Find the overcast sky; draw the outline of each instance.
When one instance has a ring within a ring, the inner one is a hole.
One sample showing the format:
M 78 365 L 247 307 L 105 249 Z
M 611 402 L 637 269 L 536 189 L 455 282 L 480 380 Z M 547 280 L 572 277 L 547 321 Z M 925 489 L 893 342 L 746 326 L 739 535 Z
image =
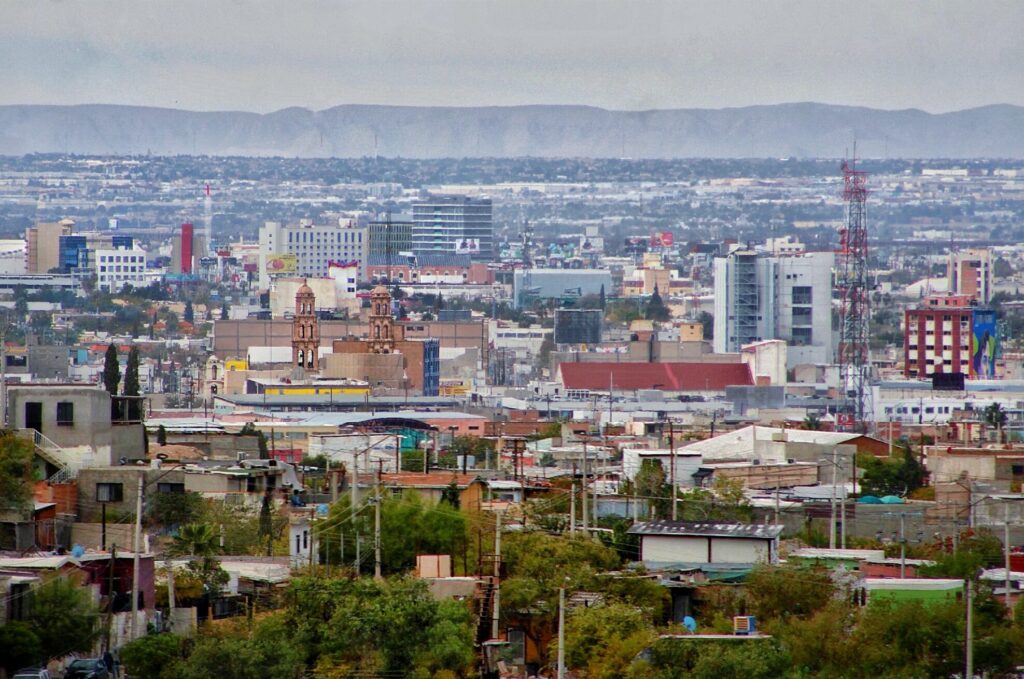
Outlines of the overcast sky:
M 265 112 L 291 106 L 321 109 L 344 103 L 435 105 L 586 104 L 616 109 L 737 106 L 806 101 L 940 112 L 995 103 L 1024 104 L 1024 1 L 865 0 L 792 2 L 705 0 L 700 2 L 517 0 L 507 2 L 410 0 L 361 2 L 285 0 L 163 0 L 120 2 L 101 0 L 0 0 L 0 103 L 118 103 L 208 110 L 233 109 Z

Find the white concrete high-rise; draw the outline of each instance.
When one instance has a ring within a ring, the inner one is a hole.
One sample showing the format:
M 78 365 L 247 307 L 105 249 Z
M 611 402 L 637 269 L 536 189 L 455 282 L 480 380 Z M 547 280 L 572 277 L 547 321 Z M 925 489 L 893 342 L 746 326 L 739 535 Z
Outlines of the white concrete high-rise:
M 358 227 L 351 219 L 341 219 L 336 223 L 322 225 L 314 224 L 309 220 L 304 220 L 295 225 L 286 225 L 276 222 L 268 222 L 259 230 L 260 248 L 259 252 L 260 288 L 269 287 L 271 273 L 267 269 L 267 260 L 277 255 L 292 255 L 296 258 L 294 270 L 281 270 L 280 274 L 323 278 L 328 276 L 330 262 L 357 262 L 360 280 L 365 279 L 365 267 L 367 258 L 368 236 L 366 227 Z
M 778 339 L 788 342 L 787 365 L 828 364 L 834 360 L 835 342 L 832 324 L 832 285 L 834 254 L 830 252 L 815 252 L 785 256 L 770 256 L 745 248 L 715 259 L 714 274 L 715 311 L 713 344 L 715 352 L 738 352 L 743 345 L 763 340 Z

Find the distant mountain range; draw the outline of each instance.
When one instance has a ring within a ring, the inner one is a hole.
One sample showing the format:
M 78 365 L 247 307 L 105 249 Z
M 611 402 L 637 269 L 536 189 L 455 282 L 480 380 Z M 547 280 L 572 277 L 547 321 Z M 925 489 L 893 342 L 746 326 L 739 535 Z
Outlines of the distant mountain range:
M 424 158 L 453 157 L 619 157 L 642 158 L 843 157 L 856 138 L 861 157 L 946 158 L 992 157 L 1024 158 L 1024 106 L 994 105 L 940 115 L 912 109 L 896 111 L 807 103 L 720 109 L 684 109 L 629 112 L 582 106 L 426 107 L 347 105 L 316 111 L 294 107 L 267 114 L 240 112 L 200 112 L 172 109 L 110 105 L 55 106 L 31 105 L 0 106 L 0 155 L 19 155 L 36 152 L 68 152 L 82 154 L 189 154 L 306 157 L 355 157 L 376 155 Z

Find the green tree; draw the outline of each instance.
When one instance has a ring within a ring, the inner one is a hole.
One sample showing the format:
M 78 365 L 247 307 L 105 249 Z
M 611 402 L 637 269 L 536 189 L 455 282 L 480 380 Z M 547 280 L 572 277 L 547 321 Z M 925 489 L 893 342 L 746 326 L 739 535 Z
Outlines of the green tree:
M 220 320 L 225 320 L 223 321 L 229 320 L 229 309 L 227 303 L 222 303 L 220 310 Z
M 457 482 L 453 479 L 449 485 L 443 490 L 440 502 L 445 503 L 454 509 L 458 510 L 460 507 L 460 491 Z
M 33 590 L 30 602 L 29 624 L 39 640 L 42 656 L 47 659 L 72 653 L 89 651 L 100 636 L 100 612 L 90 596 L 89 591 L 62 577 L 56 577 Z
M 518 614 L 526 616 L 526 633 L 534 638 L 552 632 L 557 618 L 559 588 L 565 587 L 567 594 L 579 591 L 595 591 L 602 583 L 601 574 L 620 566 L 620 556 L 613 550 L 586 537 L 553 536 L 539 531 L 509 532 L 503 539 L 503 557 L 509 574 L 502 584 L 502 615 Z
M 241 624 L 219 628 L 208 628 L 196 642 L 188 659 L 175 667 L 175 676 L 184 679 L 250 679 L 254 677 L 271 677 L 283 679 L 297 679 L 305 674 L 304 648 L 294 642 L 292 631 L 284 622 L 284 614 L 275 614 L 257 623 L 251 634 Z
M 822 423 L 818 414 L 813 412 L 808 412 L 805 416 L 801 426 L 802 429 L 807 430 L 816 431 L 821 429 Z
M 656 284 L 653 293 L 649 299 L 645 308 L 644 318 L 651 321 L 664 322 L 670 320 L 671 314 L 668 308 L 663 301 L 657 285 Z
M 575 609 L 567 616 L 565 659 L 568 668 L 585 671 L 586 678 L 615 679 L 626 676 L 627 670 L 639 653 L 648 647 L 656 637 L 651 619 L 636 607 L 621 603 L 609 604 Z M 554 643 L 551 653 L 557 651 L 557 643 Z
M 146 635 L 128 643 L 120 649 L 119 656 L 127 674 L 132 677 L 147 677 L 155 679 L 171 678 L 176 676 L 179 671 L 177 664 L 182 655 L 182 638 L 172 634 Z
M 167 445 L 167 432 L 165 426 L 162 424 L 160 424 L 157 431 L 157 441 L 158 445 L 163 446 Z
M 136 397 L 140 396 L 139 364 L 140 360 L 138 348 L 133 345 L 130 350 L 126 363 L 124 379 L 124 396 Z M 141 419 L 141 405 L 138 399 L 132 399 L 127 402 L 128 418 L 134 421 Z
M 758 566 L 750 575 L 746 584 L 746 597 L 751 613 L 761 620 L 785 620 L 792 616 L 802 618 L 810 616 L 824 608 L 834 597 L 836 590 L 829 570 L 823 567 L 792 567 Z
M 702 324 L 703 332 L 703 340 L 710 340 L 714 339 L 714 319 L 713 315 L 706 311 L 702 311 L 697 314 L 697 318 L 696 320 Z
M 32 496 L 34 446 L 30 440 L 17 434 L 10 429 L 0 430 L 0 499 L 0 506 L 17 510 L 27 509 Z
M 602 284 L 600 288 L 599 295 L 599 307 L 602 311 L 606 309 L 607 302 L 606 297 L 606 293 L 604 284 Z
M 183 320 L 190 324 L 194 323 L 195 317 L 193 305 L 191 300 L 187 300 L 185 304 L 183 314 Z
M 385 580 L 337 578 L 330 579 L 301 577 L 292 579 L 289 594 L 289 605 L 285 619 L 288 628 L 294 632 L 293 643 L 307 649 L 307 662 L 315 667 L 318 675 L 337 677 L 371 675 L 423 677 L 468 676 L 474 659 L 472 619 L 465 604 L 453 601 L 440 603 L 431 596 L 424 581 L 410 578 L 392 578 Z
M 147 503 L 147 507 L 150 520 L 160 526 L 172 529 L 192 523 L 201 517 L 203 509 L 203 500 L 201 494 L 194 492 L 158 492 L 151 497 Z
M 19 621 L 11 621 L 0 626 L 0 653 L 0 668 L 4 669 L 10 675 L 20 668 L 41 663 L 47 659 L 44 655 L 40 640 L 30 624 Z
M 1003 443 L 1003 430 L 1008 420 L 1008 415 L 999 402 L 993 402 L 984 409 L 983 414 L 983 420 L 988 427 L 996 428 L 998 440 Z
M 106 350 L 102 375 L 103 383 L 107 392 L 113 396 L 117 396 L 121 378 L 121 374 L 117 347 L 111 342 Z
M 880 459 L 870 455 L 858 456 L 857 463 L 863 470 L 861 482 L 861 490 L 863 494 L 880 496 L 893 495 L 904 496 L 923 486 L 925 478 L 925 470 L 908 446 L 904 446 L 900 455 L 894 459 Z

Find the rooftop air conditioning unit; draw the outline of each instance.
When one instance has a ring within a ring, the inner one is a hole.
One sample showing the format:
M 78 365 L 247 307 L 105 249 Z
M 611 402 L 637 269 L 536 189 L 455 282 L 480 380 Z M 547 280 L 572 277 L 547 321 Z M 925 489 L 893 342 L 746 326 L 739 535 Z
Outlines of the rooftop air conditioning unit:
M 754 616 L 734 616 L 734 634 L 739 635 L 749 635 L 756 634 L 756 620 Z

